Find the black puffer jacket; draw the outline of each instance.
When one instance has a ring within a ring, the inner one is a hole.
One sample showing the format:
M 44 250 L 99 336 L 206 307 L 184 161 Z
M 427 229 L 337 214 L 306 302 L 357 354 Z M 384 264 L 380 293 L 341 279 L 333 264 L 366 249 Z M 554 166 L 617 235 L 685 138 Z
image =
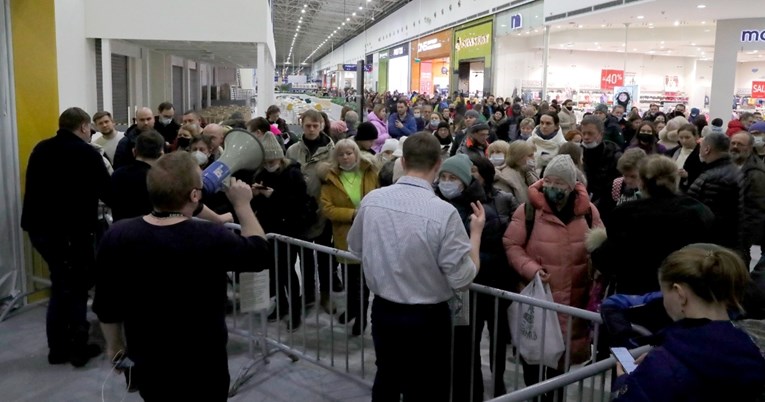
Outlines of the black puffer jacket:
M 612 211 L 607 232 L 608 236 L 605 242 L 591 253 L 591 260 L 594 268 L 615 280 L 617 294 L 640 295 L 659 290 L 657 272 L 663 260 L 670 254 L 689 244 L 711 242 L 713 238 L 712 228 L 715 216 L 704 204 L 688 196 L 672 194 L 668 192 L 650 197 L 621 204 Z
M 608 201 L 611 197 L 611 193 L 613 181 L 621 175 L 617 169 L 617 161 L 622 155 L 621 149 L 618 144 L 605 140 L 593 149 L 584 148 L 583 152 L 584 168 L 584 172 L 587 179 L 587 190 L 592 196 L 591 200 L 601 214 L 601 218 L 607 226 L 607 218 L 611 208 L 608 207 Z
M 272 195 L 268 198 L 262 195 L 254 196 L 251 202 L 252 209 L 257 212 L 259 221 L 266 233 L 277 233 L 293 237 L 298 237 L 312 221 L 311 217 L 307 215 L 315 211 L 310 204 L 311 200 L 307 194 L 306 183 L 298 162 L 292 161 L 289 165 L 273 173 L 261 169 L 254 174 L 253 183 L 261 183 L 265 186 L 274 189 Z
M 763 245 L 765 237 L 765 164 L 753 154 L 746 161 L 741 168 L 742 180 L 741 193 L 742 199 L 741 228 L 740 233 L 742 237 L 742 245 L 746 248 L 752 245 Z
M 740 195 L 741 183 L 741 174 L 739 170 L 732 162 L 729 156 L 724 156 L 712 162 L 705 164 L 705 169 L 690 187 L 688 194 L 703 203 L 712 210 L 715 216 L 714 227 L 715 238 L 713 243 L 736 250 L 740 250 L 739 237 L 739 220 L 741 212 L 741 199 Z

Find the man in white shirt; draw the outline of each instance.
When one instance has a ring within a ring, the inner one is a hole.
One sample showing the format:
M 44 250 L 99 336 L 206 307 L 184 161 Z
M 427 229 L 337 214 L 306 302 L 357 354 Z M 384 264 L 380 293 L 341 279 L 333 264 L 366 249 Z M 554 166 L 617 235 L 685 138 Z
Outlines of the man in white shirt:
M 124 133 L 116 130 L 115 125 L 110 112 L 106 111 L 99 111 L 93 115 L 93 120 L 98 132 L 91 137 L 91 142 L 101 146 L 110 162 L 114 162 L 114 157 L 117 145 L 124 135 Z

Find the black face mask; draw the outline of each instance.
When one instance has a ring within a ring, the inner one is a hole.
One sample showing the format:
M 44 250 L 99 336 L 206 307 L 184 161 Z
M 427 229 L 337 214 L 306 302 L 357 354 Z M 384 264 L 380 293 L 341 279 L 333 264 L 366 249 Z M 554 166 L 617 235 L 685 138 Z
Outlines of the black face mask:
M 178 137 L 177 142 L 178 147 L 181 148 L 186 148 L 189 146 L 191 139 L 182 137 Z
M 641 134 L 637 134 L 637 138 L 640 142 L 647 143 L 653 143 L 655 139 L 655 136 L 651 134 L 647 134 L 639 133 Z

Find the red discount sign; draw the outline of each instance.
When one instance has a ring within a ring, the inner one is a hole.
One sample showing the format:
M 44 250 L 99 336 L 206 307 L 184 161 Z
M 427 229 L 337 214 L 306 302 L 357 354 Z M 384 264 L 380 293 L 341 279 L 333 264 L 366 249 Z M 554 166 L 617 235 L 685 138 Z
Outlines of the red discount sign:
M 752 81 L 752 86 L 751 90 L 753 99 L 754 98 L 761 99 L 765 99 L 765 81 Z
M 612 90 L 618 86 L 623 86 L 624 82 L 624 70 L 603 69 L 601 72 L 601 89 L 606 90 Z

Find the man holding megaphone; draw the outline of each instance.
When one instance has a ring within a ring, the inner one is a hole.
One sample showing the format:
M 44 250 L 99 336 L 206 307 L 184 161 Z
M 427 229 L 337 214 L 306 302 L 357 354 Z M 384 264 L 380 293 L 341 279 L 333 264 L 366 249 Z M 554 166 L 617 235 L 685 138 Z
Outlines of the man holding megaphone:
M 321 113 L 312 109 L 303 112 L 302 120 L 303 135 L 299 141 L 290 146 L 286 153 L 287 157 L 296 161 L 301 164 L 301 169 L 306 180 L 307 190 L 312 209 L 316 210 L 317 218 L 308 228 L 303 235 L 303 239 L 322 245 L 332 247 L 332 231 L 331 226 L 326 217 L 322 215 L 318 205 L 321 191 L 321 182 L 317 172 L 317 166 L 322 162 L 329 161 L 330 151 L 334 148 L 334 144 L 329 136 L 323 133 L 325 122 Z M 321 305 L 327 313 L 333 314 L 334 310 L 330 298 L 330 284 L 333 291 L 342 291 L 342 286 L 337 275 L 329 265 L 329 261 L 325 258 L 319 258 L 318 261 L 314 261 L 313 253 L 306 253 L 304 295 L 306 304 L 312 304 L 315 300 L 316 279 L 313 267 L 318 264 L 318 269 L 321 297 Z
M 240 170 L 256 170 L 262 165 L 264 152 L 262 144 L 253 134 L 247 131 L 239 129 L 234 129 L 227 133 L 224 140 L 224 150 L 219 158 L 204 170 L 203 175 L 203 184 L 205 194 L 213 194 L 223 189 L 228 177 L 232 174 Z

